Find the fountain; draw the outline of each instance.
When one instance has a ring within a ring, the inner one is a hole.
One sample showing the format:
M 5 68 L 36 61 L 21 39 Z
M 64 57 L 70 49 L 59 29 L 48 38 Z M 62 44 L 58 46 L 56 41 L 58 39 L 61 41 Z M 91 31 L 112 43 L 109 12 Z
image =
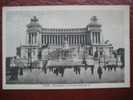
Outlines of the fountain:
M 80 62 L 82 62 L 81 59 L 80 60 L 78 56 L 77 58 L 78 54 L 76 53 L 74 52 L 76 52 L 76 48 L 72 47 L 70 47 L 68 42 L 65 38 L 63 48 L 60 49 L 58 53 L 59 53 L 59 55 L 58 59 L 53 60 L 49 60 L 47 66 L 48 67 L 55 66 L 66 67 L 70 66 L 68 67 L 73 66 L 79 66 L 84 65 Z

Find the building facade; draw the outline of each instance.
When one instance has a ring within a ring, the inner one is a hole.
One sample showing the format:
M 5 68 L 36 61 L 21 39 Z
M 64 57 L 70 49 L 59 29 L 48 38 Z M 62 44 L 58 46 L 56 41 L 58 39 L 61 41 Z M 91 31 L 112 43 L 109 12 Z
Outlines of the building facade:
M 82 52 L 81 48 L 82 49 L 86 50 L 86 55 L 95 56 L 95 57 L 104 56 L 111 57 L 113 48 L 112 44 L 108 43 L 108 41 L 104 41 L 102 38 L 102 28 L 101 30 L 102 25 L 98 23 L 98 20 L 96 16 L 91 17 L 90 22 L 89 24 L 82 28 L 44 28 L 39 24 L 39 20 L 34 16 L 35 17 L 31 18 L 30 22 L 27 26 L 26 35 L 26 42 L 25 44 L 18 47 L 17 50 L 17 54 L 20 58 L 24 60 L 27 59 L 32 58 L 33 61 L 35 61 L 39 59 L 39 55 L 41 55 L 41 59 L 45 59 L 49 52 L 51 52 L 60 48 L 60 49 L 62 48 L 63 49 L 66 44 L 71 48 L 79 49 L 79 47 Z M 78 49 L 77 51 L 79 52 Z

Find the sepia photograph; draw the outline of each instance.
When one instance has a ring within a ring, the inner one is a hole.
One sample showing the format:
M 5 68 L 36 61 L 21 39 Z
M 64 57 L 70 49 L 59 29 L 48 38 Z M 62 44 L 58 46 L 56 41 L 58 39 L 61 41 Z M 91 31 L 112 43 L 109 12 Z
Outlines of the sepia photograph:
M 3 55 L 3 64 L 2 69 L 3 77 L 3 83 L 2 85 L 3 89 L 80 89 L 103 88 L 120 88 L 130 87 L 130 36 L 129 29 L 130 25 L 129 16 L 129 6 L 126 6 L 121 6 L 39 6 L 7 7 L 3 7 L 2 24 L 2 28 L 3 30 L 2 35 L 3 49 L 2 47 Z

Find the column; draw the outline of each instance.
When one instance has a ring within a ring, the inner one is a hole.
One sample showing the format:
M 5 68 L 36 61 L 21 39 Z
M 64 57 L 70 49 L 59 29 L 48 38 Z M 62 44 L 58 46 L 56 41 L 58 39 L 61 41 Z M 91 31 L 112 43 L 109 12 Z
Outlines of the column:
M 99 32 L 97 32 L 97 42 L 99 45 Z
M 76 44 L 76 35 L 74 35 L 74 39 L 75 39 L 74 43 Z
M 97 32 L 95 32 L 96 36 L 96 44 L 97 42 Z
M 33 33 L 33 44 L 35 44 L 35 33 Z
M 43 45 L 43 35 L 41 35 L 41 40 Z
M 36 44 L 36 33 L 34 33 L 34 44 Z
M 62 44 L 64 44 L 64 34 L 62 37 Z
M 35 33 L 33 33 L 33 44 L 35 44 Z
M 79 35 L 77 35 L 77 43 L 79 46 Z
M 45 44 L 47 44 L 46 41 L 46 35 L 44 35 L 45 39 L 44 37 L 45 40 Z
M 75 35 L 76 41 L 76 46 L 77 44 L 77 35 Z
M 98 38 L 98 31 L 97 34 L 97 43 L 99 43 Z
M 51 34 L 51 44 L 53 44 L 53 36 Z
M 67 43 L 69 44 L 69 35 L 66 35 L 67 39 Z
M 46 42 L 48 45 L 48 35 L 46 35 Z
M 78 35 L 78 46 L 80 43 L 80 35 Z
M 32 45 L 34 42 L 34 37 L 32 32 Z
M 45 35 L 43 35 L 44 39 L 44 44 L 46 44 L 46 39 Z
M 86 44 L 89 44 L 89 34 L 85 34 L 85 40 Z
M 58 35 L 58 36 L 59 41 L 58 39 L 59 46 L 61 44 L 60 35 Z
M 83 35 L 83 44 L 85 44 L 85 35 Z
M 44 39 L 44 44 L 46 44 L 46 35 L 43 35 Z
M 63 35 L 61 35 L 61 46 L 63 43 Z
M 94 44 L 95 42 L 95 36 L 94 35 L 95 35 L 93 31 L 93 42 Z
M 80 35 L 78 35 L 78 43 L 80 46 Z
M 94 31 L 94 43 L 96 43 L 96 35 Z
M 55 35 L 55 45 L 57 45 L 57 35 Z
M 96 44 L 97 42 L 97 32 L 95 32 Z
M 51 35 L 47 35 L 48 43 L 49 44 L 51 44 Z
M 33 44 L 33 33 L 31 33 L 31 40 L 32 40 L 31 44 Z
M 55 41 L 54 40 L 54 35 L 52 35 L 53 39 L 52 38 L 53 42 L 53 46 Z
M 80 35 L 80 42 L 82 45 L 82 35 Z
M 55 35 L 53 35 L 53 46 L 55 43 Z
M 37 34 L 35 34 L 35 45 L 37 42 Z
M 30 32 L 28 35 L 28 44 L 30 44 Z
M 51 35 L 47 35 L 48 43 L 48 44 L 52 44 L 50 43 L 51 37 Z
M 98 32 L 98 39 L 100 45 L 100 32 Z
M 75 39 L 74 43 L 76 44 L 76 36 L 74 34 L 74 41 Z
M 73 41 L 73 45 L 75 45 L 75 35 L 74 34 L 72 39 Z
M 78 34 L 77 37 L 77 46 L 79 43 L 79 38 L 78 40 L 79 36 Z
M 53 46 L 55 41 L 54 40 L 54 35 L 52 35 L 53 39 L 52 38 L 53 42 L 52 40 L 53 44 Z
M 74 39 L 73 43 L 75 46 L 76 42 L 75 44 L 76 39 L 75 41 L 75 35 L 73 35 L 73 39 Z
M 58 35 L 56 35 L 56 45 L 58 45 Z
M 35 32 L 35 43 L 36 45 L 37 38 L 37 34 Z
M 71 35 L 71 44 L 73 44 L 73 35 Z
M 83 35 L 80 35 L 80 44 L 82 43 L 81 40 L 82 42 L 81 36 Z
M 44 35 L 44 44 L 46 44 L 46 35 Z
M 54 35 L 54 45 L 56 45 L 56 35 Z
M 85 44 L 85 34 L 84 36 L 84 46 Z
M 51 40 L 51 44 L 53 44 L 53 37 L 54 36 L 50 35 Z
M 47 44 L 49 44 L 49 43 L 48 40 L 49 42 L 48 36 L 47 34 Z
M 51 43 L 49 44 L 53 44 L 52 43 L 53 39 L 52 41 L 53 38 L 51 34 L 50 37 Z
M 32 33 L 30 33 L 30 44 L 32 44 Z
M 26 33 L 26 38 L 25 43 L 28 44 L 28 33 Z
M 93 43 L 95 43 L 94 35 L 94 31 L 93 34 Z
M 62 42 L 63 38 L 62 40 L 63 36 L 61 34 L 60 36 L 60 41 L 61 39 L 60 43 L 62 46 Z
M 37 32 L 36 34 L 36 44 L 38 43 L 37 40 L 38 42 L 37 38 L 39 34 Z
M 65 34 L 63 39 L 64 39 L 63 43 L 66 39 L 67 40 L 66 36 Z
M 42 34 L 41 37 L 42 45 L 44 42 L 44 36 Z M 36 42 L 36 39 L 35 40 Z
M 62 46 L 63 36 L 63 35 L 59 36 L 61 37 L 61 44 Z
M 88 36 L 89 40 L 89 44 L 91 44 L 91 34 L 89 32 L 89 38 Z
M 36 44 L 36 33 L 34 33 L 34 44 Z
M 30 33 L 30 44 L 32 44 L 32 33 Z
M 82 35 L 82 43 L 84 46 L 84 35 Z
M 77 46 L 77 35 L 75 35 L 76 43 Z
M 58 45 L 60 45 L 60 38 L 58 34 Z
M 68 38 L 69 42 L 69 46 L 71 43 L 70 42 L 70 38 L 71 38 L 69 34 L 69 40 Z
M 90 33 L 90 42 L 92 45 L 92 33 Z
M 52 35 L 49 35 L 49 43 L 52 44 Z
M 62 35 L 60 35 L 60 45 L 62 45 Z
M 98 42 L 98 31 L 97 33 L 97 44 Z
M 71 42 L 73 46 L 73 35 L 71 35 Z
M 72 43 L 74 46 L 75 39 L 73 34 L 72 37 Z
M 75 45 L 75 36 L 73 34 L 73 45 Z
M 38 43 L 41 44 L 41 34 L 38 34 L 37 37 L 37 45 Z
M 50 44 L 52 44 L 52 36 L 51 34 L 49 38 L 50 42 L 49 40 Z
M 81 33 L 80 35 L 80 45 L 81 43 Z
M 46 44 L 46 35 L 44 35 L 44 44 Z
M 65 40 L 65 35 L 63 35 L 63 45 Z
M 71 46 L 71 35 L 69 35 L 69 43 Z
M 48 38 L 46 34 L 46 44 L 48 44 Z
M 52 35 L 49 35 L 49 43 L 52 44 Z
M 53 37 L 53 46 L 55 41 L 54 40 L 54 35 L 52 35 Z
M 56 35 L 56 45 L 58 45 L 58 35 Z
M 32 44 L 34 44 L 34 34 L 32 32 Z
M 35 44 L 35 33 L 33 33 L 33 44 Z

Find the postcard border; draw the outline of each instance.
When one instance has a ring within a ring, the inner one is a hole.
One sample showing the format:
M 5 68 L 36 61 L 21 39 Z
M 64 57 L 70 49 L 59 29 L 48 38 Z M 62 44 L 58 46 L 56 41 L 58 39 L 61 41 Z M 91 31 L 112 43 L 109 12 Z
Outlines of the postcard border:
M 130 39 L 129 22 L 130 24 L 129 16 L 130 18 L 129 10 L 129 6 L 125 5 L 117 6 L 107 6 L 104 5 L 100 6 L 35 6 L 11 7 L 3 7 L 2 19 L 2 61 L 3 59 L 2 64 L 2 88 L 5 89 L 11 90 L 14 89 L 85 89 L 105 88 L 128 88 L 130 87 Z M 24 11 L 25 9 L 32 10 L 38 10 L 36 11 L 43 9 L 41 8 L 48 10 L 55 10 L 53 9 L 60 10 L 68 9 L 66 10 L 77 9 L 83 10 L 88 9 L 101 9 L 101 8 L 105 10 L 112 9 L 110 10 L 122 9 L 124 11 L 127 16 L 124 17 L 126 17 L 125 20 L 127 24 L 128 25 L 124 28 L 128 31 L 125 31 L 129 33 L 125 34 L 124 33 L 125 41 L 126 42 L 124 42 L 126 46 L 125 51 L 125 59 L 126 65 L 124 66 L 129 66 L 125 68 L 125 82 L 123 83 L 94 83 L 88 84 L 90 83 L 84 84 L 48 84 L 44 85 L 40 84 L 33 85 L 29 84 L 21 85 L 10 85 L 6 84 L 6 79 L 5 81 L 6 73 L 5 75 L 6 70 L 5 65 L 6 51 L 6 23 L 6 12 L 11 11 Z

